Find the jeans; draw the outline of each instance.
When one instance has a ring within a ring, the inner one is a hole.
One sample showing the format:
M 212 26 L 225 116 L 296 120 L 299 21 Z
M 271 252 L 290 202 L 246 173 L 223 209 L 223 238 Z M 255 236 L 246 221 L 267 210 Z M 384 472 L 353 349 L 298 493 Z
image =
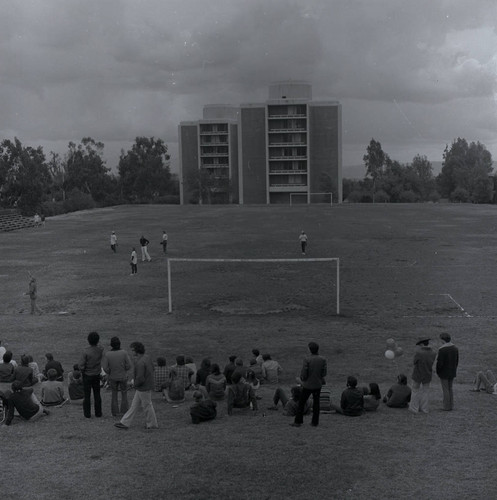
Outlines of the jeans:
M 440 379 L 443 393 L 443 410 L 449 411 L 453 409 L 453 378 L 449 378 L 447 379 Z
M 91 418 L 91 391 L 93 390 L 95 410 L 95 417 L 102 417 L 102 405 L 100 391 L 100 375 L 87 375 L 83 374 L 83 386 L 84 392 L 83 411 L 86 418 Z
M 156 416 L 152 402 L 151 395 L 151 391 L 140 391 L 136 390 L 130 408 L 122 418 L 121 423 L 126 426 L 129 427 L 138 411 L 143 408 L 145 415 L 147 428 L 157 428 L 158 426 Z
M 319 424 L 320 404 L 320 398 L 321 388 L 315 389 L 308 389 L 303 386 L 302 390 L 297 411 L 294 422 L 297 424 L 303 424 L 303 418 L 306 402 L 312 393 L 313 399 L 313 404 L 312 425 L 316 426 Z
M 429 399 L 429 394 L 430 382 L 425 383 L 421 383 L 413 381 L 412 386 L 411 400 L 409 405 L 409 409 L 416 414 L 417 412 L 428 413 L 429 409 L 428 405 Z
M 112 392 L 111 395 L 111 412 L 113 416 L 120 414 L 124 414 L 127 412 L 129 405 L 128 406 L 127 389 L 127 380 L 114 380 L 110 379 L 109 384 Z M 119 411 L 118 396 L 119 391 L 121 394 L 121 402 L 120 409 Z

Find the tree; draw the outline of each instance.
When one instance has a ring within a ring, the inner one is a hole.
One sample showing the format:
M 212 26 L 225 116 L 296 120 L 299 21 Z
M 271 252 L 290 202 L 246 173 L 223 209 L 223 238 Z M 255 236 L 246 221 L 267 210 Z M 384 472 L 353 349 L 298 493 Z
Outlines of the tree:
M 169 164 L 170 157 L 167 152 L 168 148 L 162 139 L 149 138 L 145 137 L 136 137 L 135 142 L 130 150 L 126 152 L 121 151 L 118 169 L 120 177 L 121 189 L 123 196 L 127 199 L 133 201 L 150 201 L 158 197 L 169 193 L 174 187 L 171 181 L 171 176 Z
M 68 150 L 65 161 L 66 169 L 66 189 L 69 190 L 76 188 L 83 192 L 90 194 L 95 201 L 101 201 L 106 197 L 109 178 L 108 172 L 110 169 L 105 166 L 105 162 L 102 157 L 103 155 L 104 144 L 88 137 L 81 140 L 81 144 L 77 145 L 69 141 Z
M 365 164 L 366 170 L 366 176 L 370 176 L 373 181 L 373 202 L 375 201 L 375 197 L 376 185 L 379 178 L 381 178 L 383 172 L 383 168 L 386 159 L 386 155 L 382 149 L 380 142 L 377 141 L 372 138 L 367 148 L 367 154 L 363 156 L 363 160 Z
M 491 201 L 493 194 L 493 187 L 491 179 L 488 178 L 492 171 L 492 158 L 490 153 L 482 143 L 478 142 L 471 142 L 469 145 L 465 138 L 456 138 L 449 149 L 448 145 L 444 149 L 442 170 L 437 178 L 437 182 L 441 193 L 444 197 L 454 198 L 453 194 L 455 190 L 459 188 L 467 192 L 470 200 L 477 203 L 483 203 Z M 459 194 L 462 192 L 458 190 L 456 198 L 460 201 L 463 197 Z
M 42 147 L 24 147 L 16 137 L 13 142 L 7 139 L 0 144 L 0 197 L 2 205 L 10 207 L 19 207 L 24 214 L 32 214 L 39 209 L 39 206 L 46 196 L 47 190 L 50 183 L 50 177 Z
M 230 196 L 230 181 L 228 176 L 219 174 L 214 170 L 202 168 L 189 171 L 186 176 L 186 182 L 191 196 L 190 201 L 193 203 L 203 203 L 207 204 L 220 203 L 228 203 Z
M 67 179 L 66 165 L 61 159 L 59 154 L 52 151 L 50 153 L 50 159 L 47 165 L 51 178 L 51 193 L 53 199 L 60 198 L 63 202 L 66 198 L 66 177 Z

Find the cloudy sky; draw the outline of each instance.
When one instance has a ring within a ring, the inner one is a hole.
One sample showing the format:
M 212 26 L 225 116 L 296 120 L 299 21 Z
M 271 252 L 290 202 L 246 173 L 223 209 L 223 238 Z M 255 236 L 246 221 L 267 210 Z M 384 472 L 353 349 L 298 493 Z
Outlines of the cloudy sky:
M 75 0 L 0 0 L 0 139 L 17 137 L 26 145 L 42 145 L 46 151 L 66 152 L 68 142 L 89 136 L 104 143 L 107 166 L 116 167 L 120 149 L 128 149 L 137 135 L 161 137 L 170 146 L 173 170 L 177 168 L 177 127 L 180 121 L 200 119 L 204 104 L 259 102 L 266 101 L 269 82 L 284 80 L 306 80 L 312 84 L 314 100 L 338 99 L 342 104 L 344 166 L 361 164 L 367 144 L 373 136 L 393 158 L 406 163 L 419 153 L 434 161 L 441 160 L 444 146 L 459 136 L 483 142 L 497 160 L 497 0 Z

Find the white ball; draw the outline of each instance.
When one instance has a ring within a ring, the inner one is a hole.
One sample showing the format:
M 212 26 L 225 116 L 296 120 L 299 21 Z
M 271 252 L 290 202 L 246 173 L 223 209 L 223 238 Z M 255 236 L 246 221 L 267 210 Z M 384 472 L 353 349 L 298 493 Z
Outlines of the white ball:
M 391 350 L 386 350 L 385 353 L 385 357 L 390 360 L 393 360 L 395 357 L 395 352 Z

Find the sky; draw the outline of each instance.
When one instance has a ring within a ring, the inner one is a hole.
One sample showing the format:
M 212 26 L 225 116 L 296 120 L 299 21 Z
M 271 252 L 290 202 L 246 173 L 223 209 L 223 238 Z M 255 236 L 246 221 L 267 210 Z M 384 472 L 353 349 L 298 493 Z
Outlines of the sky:
M 497 1 L 491 0 L 43 0 L 0 1 L 0 140 L 18 138 L 26 146 L 43 146 L 46 155 L 51 151 L 64 155 L 69 141 L 78 143 L 86 136 L 105 143 L 104 156 L 109 167 L 116 169 L 121 149 L 128 150 L 137 136 L 162 138 L 169 147 L 172 171 L 178 170 L 178 123 L 202 118 L 203 105 L 265 102 L 270 82 L 288 80 L 311 82 L 314 100 L 339 100 L 342 105 L 343 163 L 345 177 L 348 165 L 360 165 L 371 137 L 381 142 L 384 151 L 399 162 L 410 162 L 416 153 L 441 162 L 444 148 L 458 137 L 482 142 L 497 160 Z

